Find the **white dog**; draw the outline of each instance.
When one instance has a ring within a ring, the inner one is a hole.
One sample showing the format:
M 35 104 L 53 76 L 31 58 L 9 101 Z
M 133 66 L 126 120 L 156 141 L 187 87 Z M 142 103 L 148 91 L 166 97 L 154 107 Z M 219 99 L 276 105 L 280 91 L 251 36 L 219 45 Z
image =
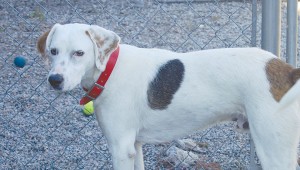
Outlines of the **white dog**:
M 75 24 L 68 24 L 64 25 L 56 24 L 52 29 L 41 36 L 38 42 L 38 49 L 42 56 L 48 56 L 51 62 L 51 68 L 48 79 L 53 88 L 62 91 L 72 90 L 79 83 L 90 92 L 81 100 L 81 105 L 93 99 L 97 120 L 107 139 L 110 151 L 112 155 L 114 169 L 121 170 L 144 169 L 142 147 L 143 143 L 156 143 L 169 141 L 181 137 L 200 129 L 206 128 L 221 121 L 230 120 L 240 114 L 247 117 L 251 134 L 253 138 L 258 156 L 265 170 L 291 170 L 297 168 L 297 148 L 299 140 L 300 126 L 299 100 L 300 96 L 300 83 L 296 81 L 300 76 L 300 71 L 283 62 L 270 53 L 257 48 L 241 48 L 206 50 L 186 53 L 177 53 L 166 50 L 138 48 L 130 45 L 119 44 L 121 38 L 113 32 L 95 25 Z

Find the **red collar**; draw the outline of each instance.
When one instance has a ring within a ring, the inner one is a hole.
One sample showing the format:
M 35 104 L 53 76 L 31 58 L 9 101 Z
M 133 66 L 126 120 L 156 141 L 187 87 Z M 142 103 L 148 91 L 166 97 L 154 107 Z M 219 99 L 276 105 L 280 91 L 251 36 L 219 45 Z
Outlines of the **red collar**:
M 106 66 L 106 69 L 102 72 L 97 81 L 98 82 L 95 82 L 91 89 L 88 90 L 83 87 L 87 92 L 85 96 L 80 100 L 80 105 L 84 105 L 89 102 L 96 99 L 102 92 L 104 89 L 105 85 L 109 78 L 113 70 L 118 58 L 119 52 L 119 47 L 111 54 Z

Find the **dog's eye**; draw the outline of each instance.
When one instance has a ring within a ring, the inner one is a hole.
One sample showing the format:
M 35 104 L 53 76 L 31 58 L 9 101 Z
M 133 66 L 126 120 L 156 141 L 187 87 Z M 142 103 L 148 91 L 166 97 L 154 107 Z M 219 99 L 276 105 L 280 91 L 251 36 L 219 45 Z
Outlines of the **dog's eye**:
M 84 52 L 80 50 L 76 51 L 74 53 L 75 56 L 83 56 L 84 54 Z
M 58 54 L 58 50 L 54 48 L 50 50 L 50 53 L 53 55 L 57 55 Z

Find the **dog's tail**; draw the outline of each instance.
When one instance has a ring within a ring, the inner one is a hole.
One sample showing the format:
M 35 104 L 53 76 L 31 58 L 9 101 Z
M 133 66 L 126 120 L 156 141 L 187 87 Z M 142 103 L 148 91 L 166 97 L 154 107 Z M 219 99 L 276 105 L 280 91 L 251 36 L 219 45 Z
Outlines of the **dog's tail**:
M 300 69 L 293 69 L 289 76 L 290 79 L 294 84 L 289 90 L 282 98 L 279 103 L 279 109 L 283 109 L 287 107 L 291 104 L 297 100 L 295 99 L 300 99 L 300 81 L 298 81 L 300 78 Z

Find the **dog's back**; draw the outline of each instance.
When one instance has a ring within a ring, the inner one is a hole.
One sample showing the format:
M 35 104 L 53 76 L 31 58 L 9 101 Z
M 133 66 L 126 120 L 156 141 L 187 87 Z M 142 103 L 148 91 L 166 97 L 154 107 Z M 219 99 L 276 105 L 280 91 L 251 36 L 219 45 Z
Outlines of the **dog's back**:
M 300 118 L 298 101 L 300 97 L 300 82 L 296 83 L 299 78 L 300 71 L 283 62 L 270 53 L 259 49 L 252 48 L 244 49 L 226 49 L 210 50 L 181 54 L 165 51 L 154 54 L 146 50 L 140 53 L 143 57 L 142 61 L 151 61 L 146 65 L 141 66 L 147 70 L 147 74 L 144 83 L 138 83 L 139 87 L 134 88 L 140 99 L 135 107 L 140 117 L 139 122 L 140 127 L 137 136 L 137 140 L 143 142 L 162 142 L 181 137 L 198 129 L 204 128 L 221 121 L 231 119 L 234 114 L 243 114 L 248 118 L 251 134 L 254 140 L 256 148 L 265 169 L 294 169 L 296 165 L 297 146 L 299 141 L 299 122 Z M 176 90 L 170 91 L 166 90 L 163 87 L 171 88 Z M 174 70 L 173 74 L 169 73 L 166 69 Z M 178 81 L 170 81 L 167 79 L 178 79 Z M 136 75 L 145 74 L 142 72 Z M 147 57 L 152 59 L 143 59 Z
M 294 169 L 297 164 L 296 158 L 300 132 L 300 118 L 298 100 L 300 93 L 300 83 L 295 83 L 299 76 L 299 71 L 281 61 L 271 53 L 255 48 L 216 49 L 187 53 L 176 53 L 165 50 L 153 49 L 143 49 L 121 44 L 119 60 L 114 71 L 111 76 L 103 95 L 99 97 L 99 107 L 104 112 L 113 108 L 109 114 L 122 112 L 122 120 L 116 116 L 110 115 L 117 122 L 128 120 L 125 126 L 137 130 L 135 140 L 141 143 L 153 143 L 164 142 L 184 136 L 197 130 L 202 129 L 224 120 L 231 120 L 233 115 L 242 114 L 248 118 L 250 130 L 260 159 L 265 169 Z
M 147 142 L 156 142 L 167 141 L 186 134 L 192 131 L 206 127 L 222 120 L 228 120 L 232 118 L 232 115 L 246 113 L 246 108 L 263 103 L 274 106 L 278 105 L 278 103 L 272 94 L 272 81 L 268 75 L 273 76 L 277 76 L 267 72 L 271 61 L 276 60 L 283 67 L 290 67 L 270 53 L 256 48 L 217 49 L 186 53 L 176 53 L 164 50 L 154 49 L 140 49 L 135 47 L 124 45 L 120 60 L 122 71 L 118 74 L 117 81 L 121 83 L 125 87 L 133 90 L 129 92 L 136 95 L 127 94 L 127 96 L 135 96 L 142 100 L 131 99 L 136 101 L 135 106 L 135 112 L 143 111 L 139 114 L 145 122 L 140 122 L 143 126 L 139 135 L 141 141 L 145 137 Z M 128 77 L 125 75 L 130 75 L 130 79 L 139 80 L 139 82 L 127 81 Z M 157 133 L 158 129 L 166 129 L 160 134 Z M 131 53 L 125 53 L 129 48 Z M 132 54 L 133 51 L 139 55 Z M 286 94 L 285 90 L 282 94 Z M 126 62 L 131 64 L 126 65 Z

